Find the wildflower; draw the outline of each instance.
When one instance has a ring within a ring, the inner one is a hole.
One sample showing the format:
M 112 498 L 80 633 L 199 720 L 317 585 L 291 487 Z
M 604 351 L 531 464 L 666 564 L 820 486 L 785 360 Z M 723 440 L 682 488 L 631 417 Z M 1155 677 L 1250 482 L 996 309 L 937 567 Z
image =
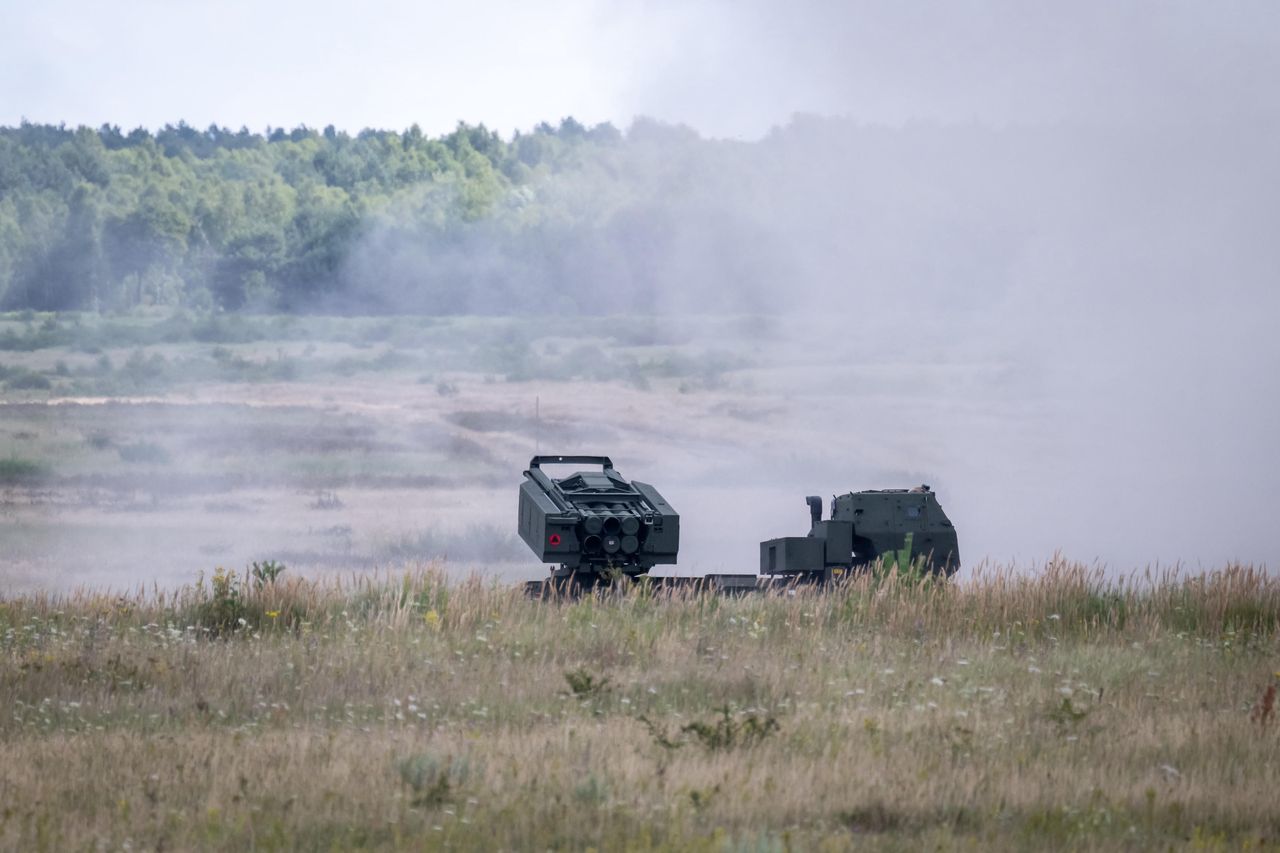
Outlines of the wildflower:
M 440 617 L 438 613 L 435 609 L 431 609 L 424 614 L 424 620 L 426 624 L 434 630 L 438 630 L 440 623 Z
M 271 610 L 266 612 L 266 615 L 273 620 L 277 619 L 280 614 L 280 610 Z

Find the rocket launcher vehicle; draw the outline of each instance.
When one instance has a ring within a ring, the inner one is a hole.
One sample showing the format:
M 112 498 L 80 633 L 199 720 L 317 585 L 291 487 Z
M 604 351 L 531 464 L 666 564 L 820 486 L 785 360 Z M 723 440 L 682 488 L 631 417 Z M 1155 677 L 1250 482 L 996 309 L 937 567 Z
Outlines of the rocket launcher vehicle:
M 535 456 L 530 462 L 519 495 L 519 535 L 543 563 L 554 564 L 552 578 L 574 577 L 580 584 L 591 585 L 619 572 L 630 577 L 647 573 L 654 565 L 675 564 L 679 543 L 679 516 L 652 485 L 626 479 L 614 469 L 610 458 L 603 456 Z M 544 464 L 599 465 L 601 470 L 579 471 L 557 480 L 542 470 Z
M 519 534 L 541 562 L 553 565 L 549 585 L 539 580 L 526 585 L 531 595 L 543 595 L 549 590 L 587 589 L 647 574 L 654 566 L 676 564 L 679 541 L 680 516 L 652 485 L 625 479 L 606 456 L 533 456 L 519 494 Z M 878 563 L 951 576 L 960 566 L 957 533 L 929 485 L 914 488 L 849 492 L 832 498 L 829 519 L 822 519 L 822 499 L 808 496 L 812 527 L 807 536 L 775 538 L 760 543 L 759 573 L 657 578 L 654 583 L 661 587 L 699 586 L 733 594 L 794 582 L 822 584 Z M 541 467 L 546 464 L 599 466 L 599 470 L 580 470 L 556 480 Z

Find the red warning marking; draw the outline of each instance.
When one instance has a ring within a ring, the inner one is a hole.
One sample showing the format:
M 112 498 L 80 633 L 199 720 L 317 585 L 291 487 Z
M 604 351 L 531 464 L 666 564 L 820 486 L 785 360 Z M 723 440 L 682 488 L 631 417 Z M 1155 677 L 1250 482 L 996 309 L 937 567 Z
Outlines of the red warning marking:
M 551 546 L 559 546 L 562 540 L 559 534 L 552 533 L 549 537 L 548 541 Z

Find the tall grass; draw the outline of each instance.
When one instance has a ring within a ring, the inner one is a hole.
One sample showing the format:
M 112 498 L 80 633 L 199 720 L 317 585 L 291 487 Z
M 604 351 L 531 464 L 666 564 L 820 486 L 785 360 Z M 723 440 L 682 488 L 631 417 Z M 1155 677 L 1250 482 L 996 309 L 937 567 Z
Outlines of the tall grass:
M 1195 844 L 1213 849 L 1272 843 L 1280 834 L 1280 729 L 1261 709 L 1280 669 L 1280 579 L 1244 565 L 1188 577 L 1171 572 L 1114 580 L 1092 568 L 1058 560 L 1032 574 L 987 566 L 963 582 L 861 577 L 825 591 L 796 587 L 737 599 L 640 586 L 577 600 L 532 601 L 491 578 L 452 579 L 433 565 L 378 577 L 302 578 L 271 571 L 218 572 L 182 589 L 34 594 L 0 599 L 0 847 L 15 849 L 153 848 L 190 849 L 844 849 L 849 848 L 1108 849 Z
M 982 565 L 963 581 L 939 579 L 911 580 L 894 574 L 867 573 L 827 588 L 782 585 L 734 604 L 692 588 L 657 590 L 644 583 L 610 590 L 578 603 L 617 621 L 648 617 L 660 603 L 665 621 L 677 624 L 743 612 L 767 624 L 791 625 L 802 612 L 805 620 L 830 631 L 874 629 L 893 636 L 916 637 L 925 634 L 974 639 L 1013 632 L 1026 639 L 1044 640 L 1069 636 L 1138 636 L 1174 630 L 1214 639 L 1228 633 L 1270 637 L 1280 626 L 1280 577 L 1253 566 L 1233 564 L 1219 570 L 1191 575 L 1172 569 L 1114 578 L 1098 567 L 1056 559 L 1034 571 Z M 451 629 L 468 630 L 480 619 L 500 618 L 506 623 L 544 621 L 546 605 L 525 600 L 519 587 L 476 576 L 460 581 L 431 565 L 399 574 L 303 577 L 285 575 L 270 583 L 255 583 L 249 574 L 220 573 L 240 597 L 252 631 L 264 627 L 264 612 L 288 613 L 290 624 L 304 623 L 319 629 L 356 618 L 367 628 L 398 629 L 429 608 Z M 220 595 L 202 575 L 194 584 L 175 589 L 145 588 L 113 594 L 89 589 L 23 595 L 3 601 L 9 620 L 25 617 L 74 619 L 110 611 L 115 626 L 143 623 L 199 625 L 198 614 Z

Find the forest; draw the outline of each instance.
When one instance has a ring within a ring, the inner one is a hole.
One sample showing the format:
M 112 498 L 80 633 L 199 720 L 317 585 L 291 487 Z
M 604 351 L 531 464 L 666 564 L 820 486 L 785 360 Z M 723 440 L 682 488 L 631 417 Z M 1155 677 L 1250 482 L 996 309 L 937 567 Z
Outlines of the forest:
M 608 123 L 589 127 L 571 118 L 505 136 L 478 124 L 432 138 L 415 126 L 403 131 L 197 129 L 182 123 L 154 132 L 29 124 L 0 129 L 0 311 L 85 311 L 111 314 L 156 306 L 181 310 L 366 315 L 638 316 L 846 310 L 859 324 L 930 321 L 952 336 L 983 322 L 1014 328 L 1047 307 L 1061 328 L 1094 333 L 1101 318 L 1090 307 L 1104 299 L 1114 319 L 1160 306 L 1177 311 L 1203 299 L 1228 298 L 1267 278 L 1269 260 L 1257 257 L 1253 235 L 1274 202 L 1257 165 L 1267 157 L 1265 137 L 1249 137 L 1224 148 L 1221 127 L 1185 125 L 1160 131 L 1120 126 L 998 126 L 917 122 L 886 128 L 845 118 L 797 115 L 754 142 L 707 138 L 688 127 L 638 117 L 623 132 Z
M 571 118 L 506 137 L 479 124 L 433 138 L 420 131 L 276 129 L 261 133 L 171 124 L 156 132 L 29 124 L 0 129 L 0 310 L 121 312 L 151 306 L 260 313 L 554 315 L 769 313 L 804 296 L 814 306 L 845 300 L 862 311 L 929 304 L 947 314 L 989 310 L 1009 286 L 1021 257 L 1048 257 L 1038 242 L 1077 239 L 1074 211 L 1081 191 L 1115 203 L 1116 187 L 1097 164 L 1131 157 L 1146 141 L 1117 133 L 921 123 L 890 129 L 838 118 L 799 115 L 754 142 L 710 139 L 685 126 L 638 118 L 623 131 L 604 123 L 590 128 Z
M 169 125 L 157 131 L 29 124 L 0 129 L 0 309 L 119 311 L 152 304 L 233 310 L 485 313 L 542 307 L 559 311 L 617 310 L 643 303 L 643 287 L 631 286 L 653 277 L 651 269 L 619 276 L 610 257 L 628 251 L 631 240 L 661 251 L 678 241 L 665 214 L 654 214 L 691 171 L 699 172 L 721 144 L 705 141 L 686 128 L 638 119 L 625 135 L 608 123 L 590 127 L 567 118 L 506 139 L 485 127 L 460 124 L 453 132 L 432 139 L 415 126 L 403 132 L 367 130 L 352 135 L 334 128 L 251 131 Z M 718 230 L 736 240 L 750 223 L 721 221 Z M 603 301 L 596 290 L 601 283 L 618 285 Z

